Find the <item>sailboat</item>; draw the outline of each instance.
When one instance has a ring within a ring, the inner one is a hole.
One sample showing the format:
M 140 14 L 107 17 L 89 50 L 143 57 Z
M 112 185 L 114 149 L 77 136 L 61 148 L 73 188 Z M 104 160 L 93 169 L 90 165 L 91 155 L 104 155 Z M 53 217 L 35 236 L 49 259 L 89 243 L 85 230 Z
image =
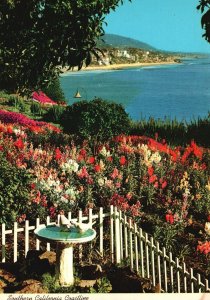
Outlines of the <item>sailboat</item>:
M 74 94 L 74 98 L 82 98 L 80 94 L 78 88 L 77 91 L 75 95 Z

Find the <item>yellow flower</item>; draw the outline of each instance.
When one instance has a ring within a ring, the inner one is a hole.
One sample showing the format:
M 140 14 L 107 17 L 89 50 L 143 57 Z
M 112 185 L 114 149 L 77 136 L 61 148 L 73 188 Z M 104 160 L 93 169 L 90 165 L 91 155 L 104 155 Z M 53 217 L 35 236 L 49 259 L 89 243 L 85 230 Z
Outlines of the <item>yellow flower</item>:
M 201 199 L 201 195 L 200 194 L 196 194 L 196 196 L 195 196 L 197 200 Z
M 207 182 L 209 183 L 205 186 L 208 191 L 210 191 L 210 181 Z

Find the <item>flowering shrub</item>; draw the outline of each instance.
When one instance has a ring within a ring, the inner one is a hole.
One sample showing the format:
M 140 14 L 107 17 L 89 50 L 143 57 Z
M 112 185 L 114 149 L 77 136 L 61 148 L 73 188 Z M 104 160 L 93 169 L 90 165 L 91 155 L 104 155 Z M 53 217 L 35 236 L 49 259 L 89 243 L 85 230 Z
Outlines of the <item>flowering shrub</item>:
M 37 92 L 33 92 L 32 95 L 33 100 L 34 100 L 40 103 L 44 104 L 57 105 L 57 103 L 49 98 L 46 94 L 41 91 Z
M 46 129 L 47 128 L 50 130 L 58 132 L 60 132 L 60 130 L 56 127 L 46 122 L 42 122 L 33 120 L 24 115 L 20 113 L 7 111 L 3 110 L 0 110 L 0 121 L 6 124 L 17 124 L 26 126 L 32 130 L 32 131 L 37 132 L 37 133 L 42 131 L 41 127 L 42 128 Z
M 8 183 L 14 188 L 4 196 L 0 191 L 0 196 L 4 201 L 3 207 L 9 206 L 12 218 L 3 208 L 1 212 L 1 220 L 9 224 L 15 218 L 20 222 L 27 218 L 33 221 L 38 214 L 42 219 L 49 215 L 54 219 L 61 210 L 73 212 L 80 207 L 86 214 L 88 206 L 95 209 L 101 206 L 107 209 L 111 204 L 116 206 L 133 218 L 143 227 L 149 221 L 151 225 L 147 229 L 161 242 L 167 245 L 168 249 L 173 250 L 176 245 L 181 246 L 176 241 L 181 238 L 186 242 L 188 238 L 188 230 L 191 225 L 199 223 L 201 227 L 202 240 L 208 241 L 210 214 L 210 190 L 208 170 L 209 161 L 209 150 L 197 146 L 193 140 L 187 147 L 169 147 L 166 142 L 160 143 L 150 138 L 142 136 L 120 136 L 98 145 L 93 150 L 85 140 L 81 145 L 76 145 L 73 140 L 66 143 L 53 145 L 46 140 L 44 145 L 37 143 L 36 137 L 46 136 L 51 129 L 55 139 L 62 134 L 59 130 L 43 122 L 34 125 L 29 122 L 24 125 L 9 124 L 9 118 L 5 117 L 6 123 L 0 123 L 0 164 L 5 165 L 8 170 L 15 170 L 15 180 Z M 19 185 L 24 195 L 15 192 Z M 198 253 L 202 252 L 203 247 L 198 247 Z M 196 253 L 196 247 L 194 243 L 192 248 Z M 7 115 L 3 111 L 2 115 Z

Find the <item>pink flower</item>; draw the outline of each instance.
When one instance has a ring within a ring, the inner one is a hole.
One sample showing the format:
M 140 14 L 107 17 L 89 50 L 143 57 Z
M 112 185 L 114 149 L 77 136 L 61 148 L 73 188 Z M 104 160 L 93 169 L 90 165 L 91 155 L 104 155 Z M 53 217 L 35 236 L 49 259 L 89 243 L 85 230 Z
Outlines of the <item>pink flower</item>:
M 88 178 L 89 175 L 85 166 L 83 166 L 79 172 L 77 174 L 79 178 Z
M 111 175 L 109 176 L 113 179 L 114 179 L 118 177 L 119 173 L 118 169 L 116 168 L 115 167 Z

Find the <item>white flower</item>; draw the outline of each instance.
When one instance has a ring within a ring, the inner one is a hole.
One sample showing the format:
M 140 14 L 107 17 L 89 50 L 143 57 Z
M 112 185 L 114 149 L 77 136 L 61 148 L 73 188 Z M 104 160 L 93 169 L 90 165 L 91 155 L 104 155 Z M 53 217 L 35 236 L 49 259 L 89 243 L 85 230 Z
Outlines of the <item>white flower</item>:
M 60 181 L 59 180 L 55 180 L 50 176 L 45 180 L 43 179 L 38 182 L 38 186 L 43 190 L 47 191 L 52 190 L 58 192 L 58 193 L 62 191 L 60 184 Z
M 209 236 L 210 234 L 210 222 L 206 222 L 205 225 L 205 231 Z
M 99 178 L 98 180 L 98 184 L 99 186 L 103 186 L 105 184 L 105 180 L 103 178 Z
M 79 192 L 77 191 L 73 188 L 70 188 L 66 190 L 65 193 L 67 196 L 68 194 L 71 200 L 76 200 L 76 196 L 77 196 Z
M 14 132 L 16 136 L 24 136 L 25 135 L 24 131 L 22 131 L 19 129 L 15 129 L 17 128 L 13 129 L 13 133 Z
M 161 157 L 159 153 L 157 152 L 156 152 L 153 154 L 152 155 L 150 159 L 150 161 L 151 161 L 157 164 L 161 161 Z
M 79 167 L 78 163 L 74 160 L 71 159 L 69 160 L 65 163 L 61 165 L 61 168 L 63 171 L 71 174 L 73 172 L 77 172 L 79 168 Z
M 100 154 L 104 156 L 105 157 L 109 157 L 110 155 L 110 151 L 106 151 L 108 150 L 103 146 L 104 147 L 100 150 Z

